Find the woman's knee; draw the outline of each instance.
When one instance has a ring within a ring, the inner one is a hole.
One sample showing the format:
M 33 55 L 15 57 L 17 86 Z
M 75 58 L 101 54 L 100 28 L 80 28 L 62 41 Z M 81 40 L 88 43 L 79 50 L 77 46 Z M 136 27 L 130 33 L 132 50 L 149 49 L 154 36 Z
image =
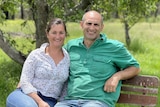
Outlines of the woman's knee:
M 16 89 L 16 90 L 9 94 L 9 95 L 6 100 L 6 107 L 38 107 L 38 106 L 34 100 L 30 97 L 22 92 L 20 89 Z

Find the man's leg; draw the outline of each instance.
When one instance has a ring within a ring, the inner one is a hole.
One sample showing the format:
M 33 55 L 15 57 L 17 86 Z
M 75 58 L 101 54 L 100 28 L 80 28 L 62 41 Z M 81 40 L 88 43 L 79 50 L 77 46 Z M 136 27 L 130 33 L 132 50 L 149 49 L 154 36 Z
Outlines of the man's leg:
M 76 100 L 63 100 L 65 101 L 57 102 L 57 104 L 53 107 L 81 107 L 79 106 L 78 105 L 78 101 Z
M 67 100 L 60 102 L 59 102 L 54 106 L 57 107 L 110 107 L 108 105 L 102 102 L 95 100 L 87 100 L 79 99 L 77 100 Z
M 108 105 L 103 102 L 95 100 L 89 100 L 85 102 L 81 107 L 110 107 Z

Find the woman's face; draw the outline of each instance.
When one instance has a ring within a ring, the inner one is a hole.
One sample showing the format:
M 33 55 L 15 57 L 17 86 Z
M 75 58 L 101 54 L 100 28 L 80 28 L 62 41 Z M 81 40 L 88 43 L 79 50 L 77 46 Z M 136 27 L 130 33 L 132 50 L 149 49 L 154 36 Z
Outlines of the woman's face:
M 47 37 L 49 41 L 50 45 L 52 45 L 58 47 L 62 47 L 63 46 L 66 35 L 66 34 L 63 24 L 56 24 L 52 25 L 50 30 L 49 31 L 48 33 L 47 31 Z

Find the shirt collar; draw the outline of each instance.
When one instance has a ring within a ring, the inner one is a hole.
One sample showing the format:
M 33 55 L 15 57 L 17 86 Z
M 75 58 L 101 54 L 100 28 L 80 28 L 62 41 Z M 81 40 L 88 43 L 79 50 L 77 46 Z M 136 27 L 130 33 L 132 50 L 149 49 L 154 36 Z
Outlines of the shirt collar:
M 48 43 L 44 43 L 40 46 L 40 50 L 44 52 L 45 52 L 46 47 L 50 44 Z
M 105 34 L 100 34 L 100 37 L 96 39 L 97 40 L 93 43 L 96 44 L 100 42 L 103 42 L 107 40 L 107 38 Z M 83 44 L 84 40 L 84 36 L 79 43 L 80 45 L 84 45 L 84 42 Z
M 48 43 L 43 43 L 40 47 L 41 52 L 42 52 L 46 53 L 45 52 L 46 47 L 50 44 Z M 63 53 L 66 57 L 67 55 L 68 54 L 66 50 L 62 47 L 62 48 Z

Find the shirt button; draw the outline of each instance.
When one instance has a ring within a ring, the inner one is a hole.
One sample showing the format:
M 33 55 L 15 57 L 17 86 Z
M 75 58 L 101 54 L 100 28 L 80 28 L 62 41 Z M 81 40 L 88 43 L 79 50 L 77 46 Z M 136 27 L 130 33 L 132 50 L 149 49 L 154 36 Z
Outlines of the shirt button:
M 87 62 L 87 60 L 84 60 L 83 63 L 86 64 Z

